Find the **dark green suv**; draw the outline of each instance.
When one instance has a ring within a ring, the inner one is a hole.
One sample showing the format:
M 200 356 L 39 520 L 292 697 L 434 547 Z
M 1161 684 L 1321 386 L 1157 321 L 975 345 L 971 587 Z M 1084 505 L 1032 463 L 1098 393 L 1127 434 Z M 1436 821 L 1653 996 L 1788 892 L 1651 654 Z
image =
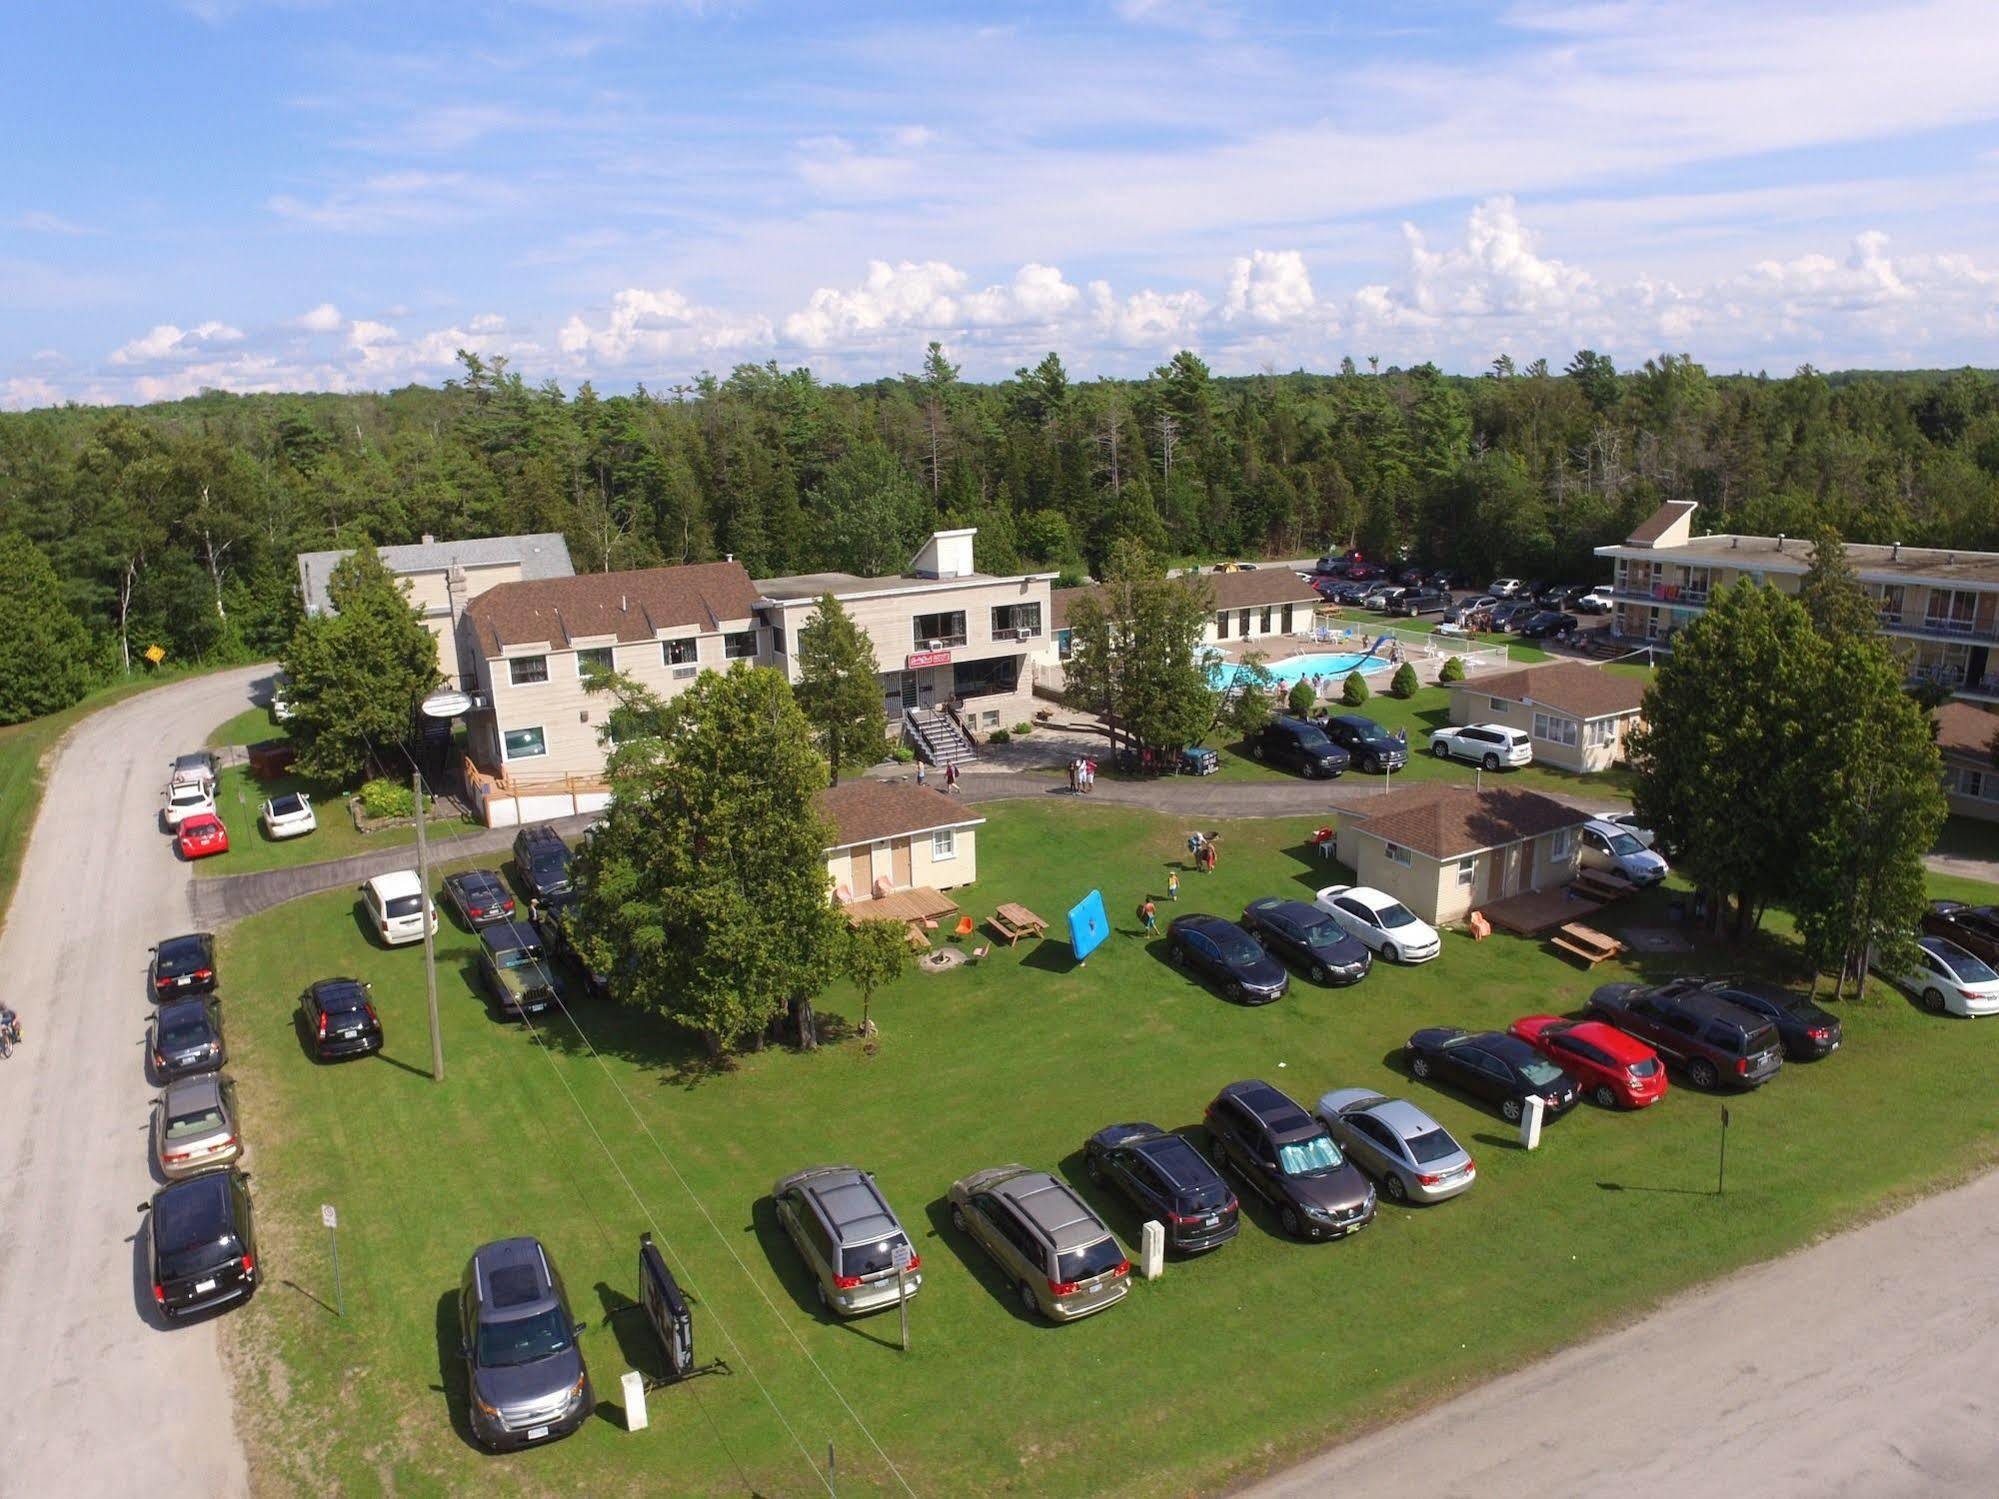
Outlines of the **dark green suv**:
M 557 1002 L 555 979 L 546 961 L 542 940 L 532 926 L 516 921 L 505 921 L 481 928 L 479 962 L 481 981 L 493 1006 L 504 1015 L 521 1016 L 541 1012 Z

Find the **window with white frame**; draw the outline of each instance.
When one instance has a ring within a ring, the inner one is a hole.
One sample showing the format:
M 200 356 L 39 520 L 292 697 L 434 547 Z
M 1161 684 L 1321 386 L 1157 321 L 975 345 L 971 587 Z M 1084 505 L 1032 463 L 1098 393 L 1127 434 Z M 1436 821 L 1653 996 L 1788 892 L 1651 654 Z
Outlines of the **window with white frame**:
M 1606 718 L 1587 721 L 1584 727 L 1585 743 L 1593 748 L 1608 746 L 1616 741 L 1619 720 Z
M 1490 711 L 1497 713 L 1505 713 L 1511 704 L 1505 699 L 1496 697 L 1489 697 L 1489 703 Z
M 947 861 L 955 858 L 955 831 L 951 829 L 939 829 L 931 833 L 931 858 L 933 862 Z
M 693 677 L 698 670 L 698 640 L 692 637 L 662 641 L 663 660 L 674 678 Z
M 509 761 L 545 756 L 547 752 L 543 727 L 537 726 L 505 731 L 502 736 L 504 758 Z
M 1999 802 L 1999 773 L 1971 769 L 1957 768 L 1951 772 L 1951 789 L 1955 794 L 1966 798 Z
M 1476 861 L 1468 859 L 1459 862 L 1456 866 L 1456 884 L 1461 887 L 1470 887 L 1474 884 L 1476 872 Z
M 593 674 L 614 672 L 615 666 L 615 653 L 613 647 L 579 648 L 576 653 L 576 668 L 578 677 L 586 677 Z
M 1571 827 L 1557 830 L 1551 835 L 1549 845 L 1549 856 L 1552 862 L 1565 862 L 1573 853 L 1573 837 L 1574 831 Z
M 1539 712 L 1533 714 L 1533 737 L 1560 745 L 1575 747 L 1578 741 L 1577 725 L 1574 719 Z
M 509 679 L 511 685 L 518 686 L 546 682 L 548 678 L 547 656 L 543 655 L 509 657 Z
M 1412 861 L 1409 849 L 1390 843 L 1385 845 L 1385 856 L 1390 863 L 1405 867 L 1410 867 Z

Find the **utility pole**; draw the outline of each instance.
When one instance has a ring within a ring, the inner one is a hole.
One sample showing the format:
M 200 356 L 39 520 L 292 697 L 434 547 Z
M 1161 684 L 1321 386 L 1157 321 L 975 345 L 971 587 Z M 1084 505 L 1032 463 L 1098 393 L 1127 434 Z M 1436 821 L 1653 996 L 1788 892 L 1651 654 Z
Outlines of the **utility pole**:
M 423 785 L 420 771 L 413 771 L 412 782 L 416 821 L 418 870 L 422 905 L 419 912 L 422 923 L 424 962 L 434 1082 L 441 1082 L 445 1074 L 439 1019 L 434 948 L 434 935 Z

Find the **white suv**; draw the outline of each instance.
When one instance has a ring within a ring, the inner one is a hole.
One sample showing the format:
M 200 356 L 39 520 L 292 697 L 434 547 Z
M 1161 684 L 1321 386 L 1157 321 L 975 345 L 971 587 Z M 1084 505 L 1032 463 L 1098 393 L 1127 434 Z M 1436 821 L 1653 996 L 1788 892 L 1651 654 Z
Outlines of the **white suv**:
M 164 796 L 163 817 L 165 825 L 169 830 L 177 830 L 188 817 L 202 814 L 213 814 L 216 810 L 213 792 L 214 781 L 195 778 L 177 778 L 167 786 Z
M 1432 754 L 1439 758 L 1455 758 L 1479 764 L 1487 770 L 1524 767 L 1532 763 L 1533 753 L 1530 739 L 1526 731 L 1500 724 L 1488 723 L 1444 728 L 1431 733 L 1430 744 Z
M 426 933 L 424 923 L 427 916 L 431 934 L 438 928 L 435 904 L 428 899 L 415 870 L 400 870 L 374 877 L 359 888 L 370 924 L 385 945 L 401 945 L 421 941 Z

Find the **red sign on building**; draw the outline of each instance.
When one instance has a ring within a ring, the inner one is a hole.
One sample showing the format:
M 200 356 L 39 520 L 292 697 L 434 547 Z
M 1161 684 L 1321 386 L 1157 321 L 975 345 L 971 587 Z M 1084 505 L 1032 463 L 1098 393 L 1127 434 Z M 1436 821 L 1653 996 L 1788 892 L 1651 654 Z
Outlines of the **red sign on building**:
M 912 653 L 906 656 L 905 669 L 911 670 L 951 664 L 952 657 L 950 650 L 935 650 Z

